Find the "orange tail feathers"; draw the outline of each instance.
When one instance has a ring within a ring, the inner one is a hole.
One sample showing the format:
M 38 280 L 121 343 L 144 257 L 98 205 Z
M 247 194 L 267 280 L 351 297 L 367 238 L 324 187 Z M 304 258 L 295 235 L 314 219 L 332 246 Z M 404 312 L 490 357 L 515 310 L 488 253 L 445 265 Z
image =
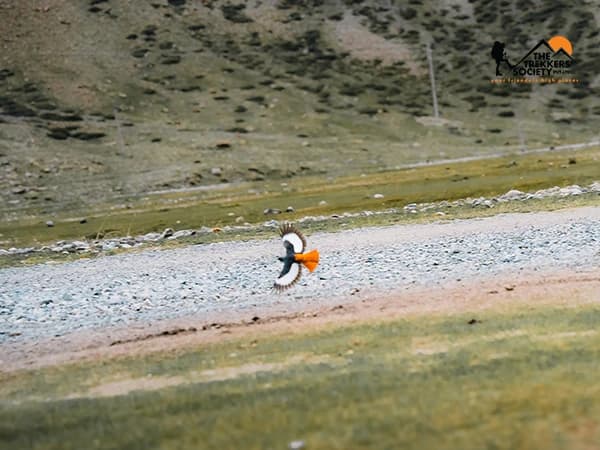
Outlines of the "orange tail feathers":
M 319 260 L 319 253 L 316 249 L 309 252 L 302 254 L 295 254 L 295 261 L 301 263 L 311 272 L 315 270 L 318 264 Z

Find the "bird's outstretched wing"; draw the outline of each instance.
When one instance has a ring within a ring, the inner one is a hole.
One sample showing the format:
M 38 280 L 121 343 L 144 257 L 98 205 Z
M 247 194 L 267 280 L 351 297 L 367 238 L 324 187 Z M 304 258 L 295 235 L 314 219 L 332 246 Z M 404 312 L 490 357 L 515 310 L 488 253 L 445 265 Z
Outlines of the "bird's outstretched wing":
M 298 229 L 294 225 L 287 223 L 283 223 L 280 228 L 280 234 L 284 243 L 288 242 L 292 244 L 295 253 L 302 253 L 306 247 L 306 239 Z
M 275 282 L 273 287 L 278 291 L 282 291 L 290 287 L 294 284 L 300 279 L 301 275 L 301 268 L 299 264 L 290 259 L 285 261 L 283 269 L 278 277 Z

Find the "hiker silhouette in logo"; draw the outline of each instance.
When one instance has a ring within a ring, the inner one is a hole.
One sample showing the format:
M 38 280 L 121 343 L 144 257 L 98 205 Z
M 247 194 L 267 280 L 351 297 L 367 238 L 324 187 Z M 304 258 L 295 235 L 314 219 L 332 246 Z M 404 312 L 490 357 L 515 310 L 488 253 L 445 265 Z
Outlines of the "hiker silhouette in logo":
M 500 65 L 503 61 L 507 63 L 511 70 L 514 66 L 509 62 L 504 50 L 505 46 L 504 43 L 498 42 L 500 41 L 495 41 L 493 47 L 491 51 L 491 56 L 496 62 L 496 76 L 503 76 L 499 69 Z

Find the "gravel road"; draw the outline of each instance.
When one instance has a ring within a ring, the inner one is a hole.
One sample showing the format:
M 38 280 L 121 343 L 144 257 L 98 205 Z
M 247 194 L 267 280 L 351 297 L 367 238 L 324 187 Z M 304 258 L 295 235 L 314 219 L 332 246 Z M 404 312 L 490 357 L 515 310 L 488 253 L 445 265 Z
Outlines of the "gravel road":
M 273 293 L 270 288 L 281 267 L 276 257 L 284 253 L 279 239 L 261 241 L 221 243 L 163 250 L 153 250 L 58 264 L 48 264 L 0 270 L 0 344 L 58 336 L 74 331 L 91 330 L 143 321 L 194 316 L 200 318 L 232 314 L 249 315 L 258 308 L 309 308 L 320 305 L 325 299 L 348 299 L 356 292 L 382 292 L 399 291 L 415 286 L 425 286 L 489 275 L 517 273 L 521 271 L 589 270 L 600 267 L 600 207 L 587 207 L 562 211 L 524 214 L 506 214 L 483 219 L 459 220 L 443 223 L 366 228 L 336 233 L 321 233 L 308 236 L 308 249 L 319 248 L 322 263 L 312 275 L 305 271 L 301 283 L 282 294 Z

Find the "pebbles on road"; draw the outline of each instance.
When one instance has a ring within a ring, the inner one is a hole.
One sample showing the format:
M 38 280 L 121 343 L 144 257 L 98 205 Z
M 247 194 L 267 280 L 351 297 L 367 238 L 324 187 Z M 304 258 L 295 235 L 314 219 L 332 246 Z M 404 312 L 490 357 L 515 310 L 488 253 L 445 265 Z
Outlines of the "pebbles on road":
M 597 268 L 600 263 L 600 206 L 554 212 L 500 215 L 483 219 L 458 220 L 442 223 L 365 228 L 334 233 L 320 233 L 308 236 L 309 249 L 318 248 L 322 255 L 321 262 L 315 273 L 306 275 L 297 286 L 281 295 L 271 291 L 273 281 L 281 268 L 277 258 L 284 251 L 279 240 L 219 243 L 107 256 L 73 262 L 0 269 L 0 343 L 57 336 L 74 331 L 126 325 L 131 322 L 225 313 L 280 306 L 318 307 L 326 298 L 348 298 L 359 290 L 394 291 L 416 286 L 436 285 L 472 277 L 524 271 Z

